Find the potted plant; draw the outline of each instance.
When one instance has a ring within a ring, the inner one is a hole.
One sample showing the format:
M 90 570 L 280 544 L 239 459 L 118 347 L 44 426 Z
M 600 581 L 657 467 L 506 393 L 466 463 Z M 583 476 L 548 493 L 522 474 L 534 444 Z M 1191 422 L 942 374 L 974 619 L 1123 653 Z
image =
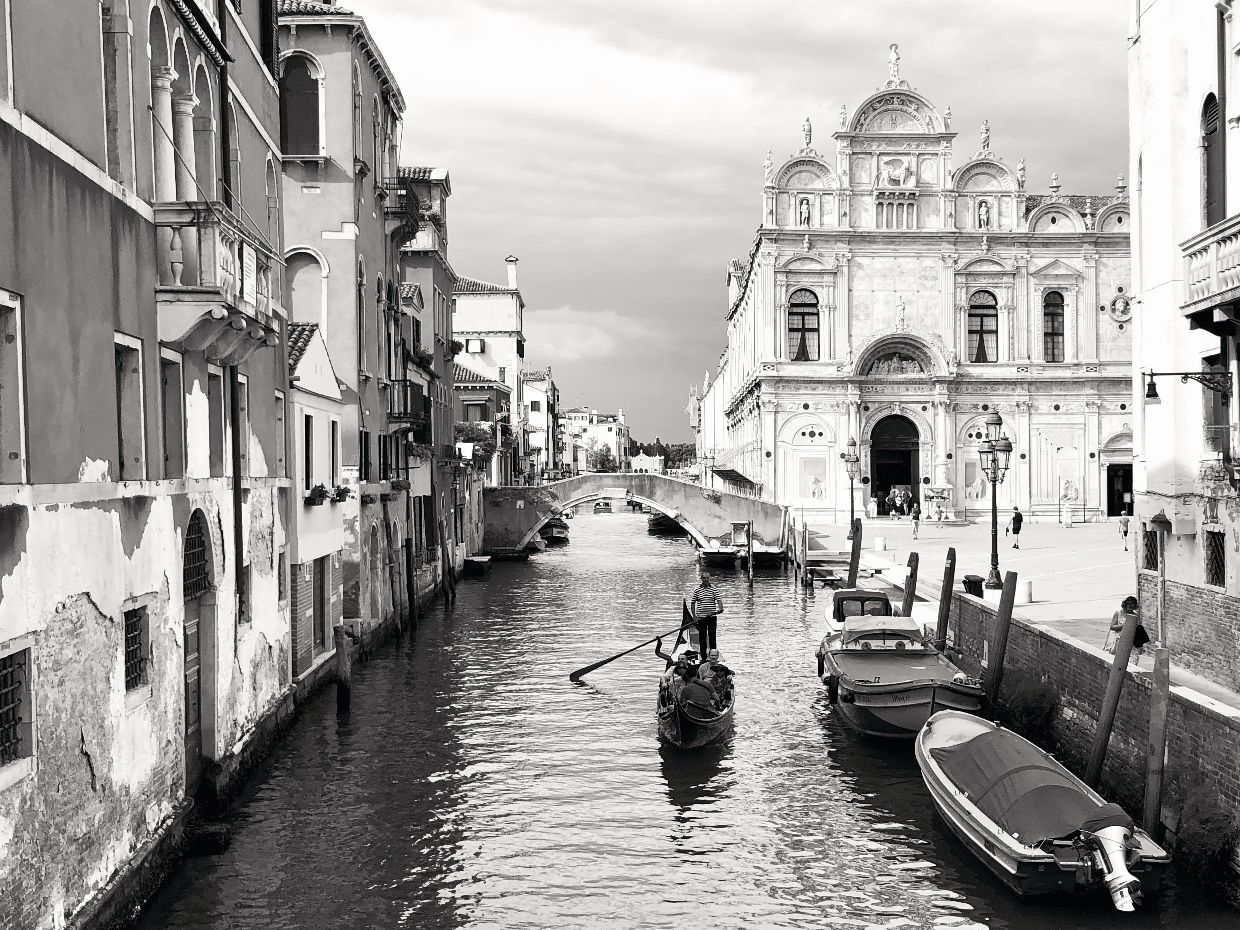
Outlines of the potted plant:
M 326 502 L 330 494 L 329 489 L 323 484 L 317 484 L 308 492 L 304 499 L 305 503 L 310 506 L 320 506 Z
M 393 492 L 404 492 L 410 490 L 410 482 L 405 479 L 398 478 L 390 480 L 390 487 Z
M 344 502 L 352 496 L 353 492 L 348 486 L 338 485 L 332 489 L 332 501 L 336 503 Z
M 368 492 L 360 494 L 360 503 L 369 505 L 376 503 L 378 499 L 374 493 Z

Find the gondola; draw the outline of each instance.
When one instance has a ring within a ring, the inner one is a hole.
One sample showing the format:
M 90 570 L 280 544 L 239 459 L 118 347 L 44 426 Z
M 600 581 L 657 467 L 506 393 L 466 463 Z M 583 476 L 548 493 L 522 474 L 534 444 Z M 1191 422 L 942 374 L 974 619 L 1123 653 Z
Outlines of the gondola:
M 1155 894 L 1170 863 L 1170 856 L 1129 818 L 1120 806 L 1106 801 L 1041 749 L 1019 735 L 978 717 L 953 711 L 939 711 L 921 730 L 915 744 L 916 758 L 935 807 L 954 834 L 1012 891 L 1023 896 L 1073 892 L 1108 893 L 1116 909 L 1131 912 L 1144 894 Z
M 696 749 L 714 744 L 725 738 L 732 730 L 735 705 L 735 689 L 729 684 L 726 689 L 723 706 L 711 715 L 695 707 L 682 704 L 677 698 L 678 690 L 673 665 L 660 679 L 657 709 L 658 735 L 662 742 L 680 749 Z M 692 624 L 694 618 L 685 603 L 682 608 L 682 625 Z M 690 642 L 673 650 L 673 658 L 678 659 L 682 653 L 694 647 Z
M 950 709 L 976 713 L 982 708 L 983 692 L 980 682 L 964 674 L 928 642 L 912 618 L 895 616 L 886 592 L 857 589 L 834 590 L 827 614 L 828 633 L 818 649 L 818 674 L 827 686 L 829 699 L 846 724 L 865 735 L 912 739 L 936 710 Z

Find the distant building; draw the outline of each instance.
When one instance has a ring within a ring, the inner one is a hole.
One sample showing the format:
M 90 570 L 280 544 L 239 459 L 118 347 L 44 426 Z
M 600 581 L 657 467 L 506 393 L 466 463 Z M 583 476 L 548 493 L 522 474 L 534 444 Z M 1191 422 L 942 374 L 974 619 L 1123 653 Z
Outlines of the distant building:
M 552 376 L 551 368 L 543 370 L 526 371 L 523 376 L 529 451 L 533 473 L 538 479 L 554 480 L 560 477 L 564 458 L 564 440 L 559 428 L 559 390 Z
M 1129 7 L 1130 175 L 1133 179 L 1134 305 L 1131 309 L 1136 377 L 1130 400 L 1136 448 L 1134 538 L 1143 621 L 1150 634 L 1170 648 L 1172 662 L 1233 690 L 1240 688 L 1240 563 L 1235 544 L 1240 527 L 1239 406 L 1235 400 L 1238 376 L 1236 246 L 1240 220 L 1240 149 L 1233 131 L 1240 114 L 1240 98 L 1233 92 L 1240 70 L 1234 51 L 1238 36 L 1230 4 L 1201 5 L 1183 0 L 1168 0 Z M 1150 379 L 1148 372 L 1174 373 Z
M 506 384 L 457 363 L 454 367 L 454 402 L 457 425 L 457 441 L 467 443 L 494 442 L 495 450 L 485 467 L 486 483 L 490 486 L 505 486 L 514 484 L 513 464 L 516 439 L 507 411 L 511 409 L 511 388 Z
M 630 470 L 629 442 L 630 438 L 629 429 L 625 422 L 624 413 L 622 408 L 614 414 L 600 413 L 596 410 L 591 410 L 581 432 L 581 443 L 586 457 L 592 448 L 606 448 L 611 451 L 616 471 L 625 472 Z M 590 470 L 587 465 L 580 470 Z
M 630 469 L 633 473 L 665 475 L 664 460 L 663 455 L 649 455 L 642 453 L 632 457 L 630 464 Z

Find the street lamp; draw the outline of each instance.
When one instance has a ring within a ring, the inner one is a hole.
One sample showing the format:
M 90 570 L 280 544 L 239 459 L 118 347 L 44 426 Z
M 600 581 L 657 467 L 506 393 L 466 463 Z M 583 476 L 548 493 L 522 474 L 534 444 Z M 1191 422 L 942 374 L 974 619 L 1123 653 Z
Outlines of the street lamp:
M 1002 581 L 999 574 L 998 535 L 997 486 L 1002 483 L 1008 469 L 1010 458 L 1013 448 L 1012 443 L 1002 433 L 1003 420 L 996 411 L 986 418 L 987 437 L 979 443 L 979 455 L 982 471 L 991 485 L 991 514 L 992 518 L 991 539 L 991 560 L 990 571 L 985 584 L 986 589 L 1002 589 Z
M 859 474 L 859 458 L 857 452 L 857 444 L 854 438 L 850 437 L 847 443 L 847 452 L 841 454 L 850 483 L 850 512 L 849 531 L 846 538 L 850 540 L 854 538 L 855 516 L 855 502 L 854 483 Z

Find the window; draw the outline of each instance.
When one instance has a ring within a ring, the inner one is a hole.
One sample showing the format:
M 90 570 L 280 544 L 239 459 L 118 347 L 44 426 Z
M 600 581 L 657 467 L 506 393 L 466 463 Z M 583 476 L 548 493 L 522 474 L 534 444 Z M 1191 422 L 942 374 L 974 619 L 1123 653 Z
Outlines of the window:
M 1206 530 L 1204 534 L 1205 584 L 1223 588 L 1226 584 L 1226 532 Z
M 147 662 L 149 650 L 149 625 L 147 609 L 143 606 L 123 611 L 124 634 L 124 671 L 126 691 L 132 691 L 147 683 Z
M 1158 532 L 1147 527 L 1142 530 L 1142 568 L 1151 571 L 1159 571 L 1159 545 Z
M 116 381 L 115 388 L 118 450 L 116 480 L 121 481 L 143 480 L 146 476 L 144 443 L 141 356 L 141 341 L 117 333 L 114 351 Z
M 339 469 L 339 422 L 334 420 L 330 422 L 330 481 L 333 486 L 338 486 L 340 482 Z
M 317 67 L 303 55 L 291 55 L 285 59 L 280 79 L 280 103 L 282 152 L 287 156 L 317 156 L 322 153 L 320 131 L 320 97 L 321 87 Z
M 531 400 L 529 406 L 530 412 L 541 412 L 541 405 L 540 401 L 536 400 Z
M 247 562 L 242 565 L 237 580 L 237 612 L 238 623 L 247 623 L 251 621 L 252 617 L 251 590 L 251 564 Z
M 478 338 L 465 339 L 466 352 L 473 354 L 483 353 L 485 350 L 485 340 Z
M 467 422 L 479 422 L 488 420 L 486 403 L 465 403 L 465 418 Z
M 285 274 L 290 294 L 291 309 L 291 319 L 295 322 L 324 325 L 327 320 L 323 309 L 325 276 L 323 267 L 316 255 L 303 251 L 297 251 L 288 256 L 286 266 Z
M 288 562 L 287 547 L 281 546 L 278 552 L 276 569 L 277 575 L 277 581 L 278 599 L 281 603 L 288 601 Z
M 260 46 L 262 59 L 269 72 L 273 75 L 277 72 L 277 64 L 276 5 L 275 0 L 259 0 L 259 18 Z M 238 13 L 241 6 L 238 2 Z
M 370 439 L 370 435 L 369 431 L 361 430 L 359 443 L 360 447 L 359 464 L 359 480 L 363 482 L 368 482 L 372 481 L 372 476 Z
M 788 355 L 792 361 L 819 361 L 819 350 L 820 346 L 818 300 L 814 293 L 806 289 L 798 289 L 789 297 L 788 318 Z
M 30 688 L 31 650 L 26 648 L 0 656 L 0 768 L 33 755 L 32 724 L 33 707 Z
M 210 477 L 220 477 L 224 475 L 224 433 L 225 429 L 224 400 L 224 385 L 222 373 L 217 370 L 213 372 L 209 368 L 207 393 L 208 399 Z
M 1201 120 L 1204 209 L 1205 226 L 1209 227 L 1225 219 L 1224 183 L 1224 145 L 1219 104 L 1215 94 L 1208 94 L 1204 103 Z
M 199 596 L 210 590 L 210 540 L 204 515 L 201 510 L 195 510 L 188 523 L 185 536 L 183 560 L 183 598 L 188 600 Z
M 314 425 L 314 419 L 312 415 L 306 413 L 303 417 L 303 481 L 304 489 L 308 491 L 314 487 L 314 441 L 313 437 Z
M 1056 363 L 1064 361 L 1064 297 L 1059 291 L 1049 291 L 1043 297 L 1044 361 Z
M 998 361 L 998 320 L 997 301 L 994 295 L 988 291 L 977 291 L 971 296 L 968 314 L 968 361 L 975 363 L 989 363 Z
M 241 476 L 248 476 L 250 459 L 249 452 L 251 440 L 248 412 L 248 379 L 243 375 L 238 375 L 236 383 L 238 420 L 236 438 L 239 445 Z
M 286 467 L 286 459 L 287 455 L 285 425 L 285 396 L 281 391 L 275 391 L 274 398 L 275 436 L 276 458 L 276 477 L 283 477 L 287 474 Z
M 1202 386 L 1202 404 L 1204 423 L 1204 448 L 1213 455 L 1222 455 L 1230 452 L 1231 438 L 1231 428 L 1226 395 Z M 1202 372 L 1225 376 L 1228 369 L 1225 355 L 1215 354 L 1202 360 Z
M 26 457 L 24 356 L 20 299 L 16 295 L 0 288 L 0 397 L 4 398 L 0 406 L 0 482 L 14 484 L 26 481 Z
M 163 476 L 166 480 L 185 477 L 185 438 L 183 404 L 182 370 L 180 360 L 174 355 L 169 353 L 161 357 L 160 364 L 162 412 Z
M 506 382 L 506 366 L 499 366 L 498 371 L 498 380 L 502 382 Z
M 379 465 L 379 481 L 389 480 L 391 476 L 391 458 L 390 454 L 391 450 L 390 436 L 385 434 L 378 437 Z

